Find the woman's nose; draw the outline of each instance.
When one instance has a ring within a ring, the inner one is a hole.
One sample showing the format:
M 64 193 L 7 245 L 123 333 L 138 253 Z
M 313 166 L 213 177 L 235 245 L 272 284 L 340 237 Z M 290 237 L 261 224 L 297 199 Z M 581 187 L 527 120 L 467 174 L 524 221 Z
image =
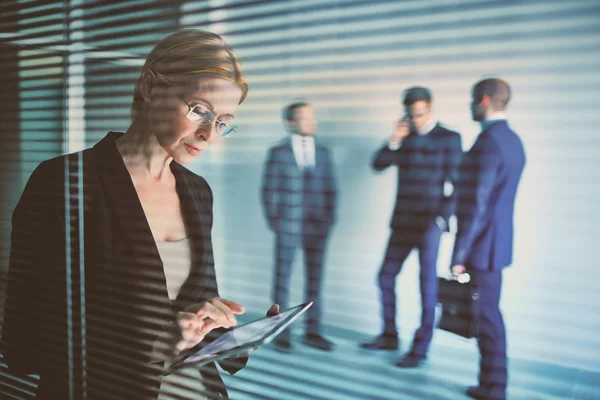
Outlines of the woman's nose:
M 214 122 L 210 122 L 212 123 L 201 125 L 199 125 L 197 131 L 196 130 L 196 135 L 207 141 L 210 139 L 213 134 L 218 134 L 216 131 L 216 126 Z

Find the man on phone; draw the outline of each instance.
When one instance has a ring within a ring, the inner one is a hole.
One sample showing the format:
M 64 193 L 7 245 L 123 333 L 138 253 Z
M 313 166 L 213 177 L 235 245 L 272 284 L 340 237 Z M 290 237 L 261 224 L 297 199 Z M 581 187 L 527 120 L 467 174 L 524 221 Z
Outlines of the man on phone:
M 376 154 L 373 163 L 373 168 L 379 172 L 393 165 L 398 168 L 398 185 L 396 202 L 391 222 L 391 234 L 383 263 L 378 276 L 378 282 L 381 293 L 381 303 L 384 326 L 383 333 L 372 342 L 362 344 L 362 348 L 374 350 L 395 350 L 399 347 L 398 330 L 396 324 L 396 305 L 395 282 L 404 262 L 413 249 L 418 249 L 420 265 L 420 289 L 422 301 L 421 325 L 416 332 L 410 351 L 395 364 L 403 368 L 417 367 L 425 360 L 433 332 L 438 287 L 436 269 L 439 244 L 442 232 L 447 232 L 449 218 L 453 214 L 454 198 L 449 187 L 454 184 L 462 153 L 461 138 L 459 134 L 443 127 L 432 116 L 432 93 L 424 87 L 413 87 L 405 91 L 404 102 L 406 116 L 399 121 L 393 135 Z
M 466 155 L 460 169 L 460 178 L 457 187 L 457 212 L 458 228 L 452 261 L 452 273 L 456 276 L 469 271 L 473 283 L 479 287 L 479 300 L 480 320 L 478 341 L 481 358 L 480 363 L 479 385 L 468 389 L 467 394 L 475 399 L 502 400 L 506 399 L 507 371 L 505 327 L 499 307 L 503 269 L 512 263 L 514 201 L 526 160 L 523 145 L 520 138 L 508 125 L 505 112 L 511 93 L 508 83 L 500 79 L 492 78 L 480 81 L 473 86 L 471 109 L 473 120 L 481 123 L 482 130 L 473 146 Z

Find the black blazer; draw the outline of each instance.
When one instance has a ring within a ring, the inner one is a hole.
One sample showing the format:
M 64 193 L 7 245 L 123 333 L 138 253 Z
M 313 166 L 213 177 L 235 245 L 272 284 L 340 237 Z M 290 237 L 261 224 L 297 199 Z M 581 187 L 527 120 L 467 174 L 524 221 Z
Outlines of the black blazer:
M 33 173 L 13 214 L 8 290 L 3 327 L 3 352 L 10 371 L 17 374 L 40 374 L 38 398 L 51 399 L 81 398 L 85 392 L 88 398 L 125 399 L 156 399 L 160 382 L 158 377 L 163 365 L 149 363 L 154 340 L 174 319 L 175 311 L 218 295 L 211 240 L 212 214 L 212 192 L 206 181 L 175 162 L 171 163 L 181 204 L 183 217 L 192 245 L 192 269 L 176 300 L 169 301 L 163 266 L 146 218 L 129 174 L 114 143 L 121 133 L 111 132 L 91 149 L 43 162 Z M 201 369 L 208 390 L 228 396 L 215 364 L 211 364 Z M 247 358 L 220 364 L 232 374 L 243 366 Z
M 421 136 L 413 133 L 404 139 L 400 148 L 394 151 L 389 149 L 387 144 L 378 151 L 373 161 L 373 169 L 380 171 L 392 165 L 398 166 L 398 185 L 396 202 L 391 222 L 392 229 L 421 232 L 438 216 L 443 217 L 447 222 L 455 210 L 455 196 L 444 196 L 444 183 L 448 181 L 455 185 L 462 154 L 461 135 L 449 130 L 438 124 L 427 135 Z

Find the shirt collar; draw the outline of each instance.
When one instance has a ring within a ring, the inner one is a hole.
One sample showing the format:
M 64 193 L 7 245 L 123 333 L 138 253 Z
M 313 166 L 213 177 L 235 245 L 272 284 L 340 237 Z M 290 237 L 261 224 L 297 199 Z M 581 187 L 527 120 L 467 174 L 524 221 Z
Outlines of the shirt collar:
M 430 119 L 418 132 L 419 135 L 425 135 L 431 132 L 435 127 L 437 125 L 437 121 L 434 119 Z
M 307 136 L 299 134 L 294 133 L 293 135 L 292 133 L 292 140 L 295 141 L 300 142 L 304 141 L 310 143 L 314 143 L 314 137 L 312 136 Z
M 481 120 L 481 124 L 482 130 L 486 130 L 489 126 L 498 121 L 505 120 L 506 120 L 506 113 L 504 112 L 494 112 L 482 121 Z

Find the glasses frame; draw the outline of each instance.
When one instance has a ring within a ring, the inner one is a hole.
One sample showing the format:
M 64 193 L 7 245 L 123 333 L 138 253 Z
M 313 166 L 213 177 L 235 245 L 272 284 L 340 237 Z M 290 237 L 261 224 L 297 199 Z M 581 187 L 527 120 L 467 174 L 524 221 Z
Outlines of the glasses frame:
M 211 110 L 207 107 L 200 104 L 196 104 L 192 106 L 190 103 L 183 98 L 179 92 L 166 78 L 155 72 L 155 74 L 161 78 L 165 83 L 171 87 L 182 102 L 187 105 L 189 109 L 186 114 L 186 118 L 192 122 L 198 125 L 207 125 L 217 123 L 215 126 L 217 134 L 222 137 L 226 137 L 230 136 L 238 131 L 237 125 L 227 121 L 223 121 L 219 120 Z M 205 111 L 209 120 L 205 123 L 200 123 L 194 120 L 191 116 L 192 112 L 197 108 L 199 108 Z M 226 127 L 223 133 L 219 132 L 219 125 L 222 124 Z
M 238 128 L 237 125 L 227 121 L 222 121 L 215 117 L 214 113 L 209 109 L 207 107 L 200 104 L 193 105 L 189 104 L 176 90 L 177 95 L 183 103 L 184 103 L 188 106 L 189 110 L 186 114 L 186 118 L 192 122 L 198 125 L 207 125 L 215 123 L 217 134 L 222 137 L 227 137 L 237 132 Z M 200 123 L 196 121 L 190 116 L 197 108 L 202 109 L 207 114 L 208 122 L 204 123 Z M 222 134 L 219 130 L 219 125 L 221 124 L 225 126 Z

